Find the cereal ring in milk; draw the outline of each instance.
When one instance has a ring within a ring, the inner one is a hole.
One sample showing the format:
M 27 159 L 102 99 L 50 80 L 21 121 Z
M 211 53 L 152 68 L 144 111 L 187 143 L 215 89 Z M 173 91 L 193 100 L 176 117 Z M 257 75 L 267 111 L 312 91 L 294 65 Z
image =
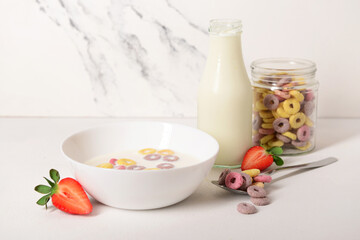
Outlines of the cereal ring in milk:
M 132 165 L 128 167 L 127 166 L 127 170 L 143 170 L 146 168 L 143 166 L 136 165 Z
M 271 123 L 263 123 L 261 126 L 262 128 L 267 129 L 273 129 L 273 124 Z
M 267 110 L 267 109 L 263 103 L 262 100 L 258 100 L 255 104 L 255 109 L 259 111 L 263 110 Z
M 293 90 L 288 93 L 293 97 L 299 102 L 303 102 L 304 100 L 304 95 L 300 93 L 300 92 L 296 90 Z
M 247 188 L 247 190 L 248 194 L 252 197 L 259 198 L 266 197 L 267 194 L 265 190 L 263 190 L 265 189 L 260 187 L 253 185 Z
M 310 116 L 312 113 L 315 107 L 314 102 L 310 101 L 311 102 L 306 102 L 304 106 L 304 113 L 308 116 Z
M 109 160 L 109 164 L 110 163 L 113 165 L 115 165 L 117 161 L 117 159 L 113 158 Z
M 295 147 L 298 149 L 304 151 L 310 148 L 311 147 L 311 143 L 309 142 L 307 142 L 305 146 L 299 147 Z
M 270 135 L 264 136 L 264 137 L 260 139 L 260 143 L 263 144 L 267 143 L 269 141 L 274 138 L 274 135 L 272 134 Z
M 270 110 L 274 110 L 277 109 L 277 108 L 279 104 L 279 100 L 276 96 L 272 94 L 267 94 L 269 95 L 266 95 L 263 101 L 264 104 L 266 108 Z
M 170 163 L 160 163 L 162 164 L 158 164 L 156 167 L 160 169 L 170 169 L 176 167 L 172 164 Z
M 179 157 L 174 155 L 165 155 L 163 158 L 164 162 L 165 161 L 171 162 L 179 160 Z
M 292 140 L 296 140 L 297 137 L 294 133 L 290 132 L 286 132 L 282 134 L 282 135 L 287 137 L 291 139 Z
M 280 118 L 276 119 L 273 123 L 273 127 L 276 132 L 280 133 L 284 133 L 286 132 L 290 129 L 290 125 L 288 120 L 284 118 Z
M 284 144 L 285 143 L 280 140 L 275 140 L 273 139 L 271 140 L 267 143 L 269 147 L 282 147 Z
M 97 167 L 102 168 L 112 169 L 113 168 L 113 164 L 109 163 L 104 163 L 97 165 Z
M 260 174 L 260 170 L 258 169 L 251 169 L 242 171 L 244 173 L 250 176 L 251 177 L 255 177 Z
M 219 185 L 225 185 L 225 181 L 226 177 L 231 171 L 230 169 L 226 169 L 222 171 L 219 177 L 218 182 Z
M 115 166 L 115 169 L 120 170 L 124 170 L 127 168 L 123 165 L 118 165 L 120 166 Z
M 286 100 L 283 103 L 283 107 L 285 112 L 290 115 L 298 113 L 300 110 L 300 105 L 299 101 L 295 100 L 297 99 L 291 98 Z
M 260 111 L 259 114 L 261 118 L 272 118 L 273 116 L 271 111 Z
M 300 112 L 295 114 L 291 116 L 290 115 L 289 122 L 291 127 L 295 129 L 299 128 L 304 125 L 304 124 L 306 120 L 306 115 L 304 113 Z
M 240 172 L 241 175 L 244 181 L 242 185 L 239 189 L 241 190 L 245 190 L 244 191 L 250 186 L 251 186 L 253 179 L 252 181 L 252 177 L 249 177 L 251 176 L 243 172 Z
M 225 181 L 226 188 L 227 187 L 233 189 L 239 189 L 242 185 L 244 183 L 244 179 L 242 177 L 240 173 L 235 172 L 231 172 L 226 176 Z
M 149 154 L 143 157 L 145 158 L 143 159 L 151 161 L 158 160 L 162 157 L 161 156 L 160 154 Z
M 307 125 L 304 125 L 298 129 L 296 134 L 297 134 L 298 141 L 299 140 L 305 142 L 309 140 L 311 136 L 310 129 Z
M 156 149 L 150 148 L 144 148 L 146 149 L 142 149 L 137 152 L 144 155 L 151 154 L 152 154 L 156 152 Z
M 276 138 L 284 143 L 290 143 L 291 141 L 291 139 L 283 135 L 278 133 L 277 135 L 276 133 Z
M 119 159 L 117 162 L 118 165 L 126 165 L 124 166 L 136 165 L 136 161 L 129 159 L 128 159 L 122 158 L 124 159 Z
M 243 214 L 253 214 L 257 212 L 256 207 L 254 205 L 247 203 L 239 203 L 237 206 L 238 213 L 239 212 Z
M 254 130 L 258 130 L 261 126 L 262 122 L 262 120 L 258 113 L 254 115 L 254 119 L 252 125 Z
M 274 129 L 266 129 L 260 128 L 259 131 L 259 133 L 265 135 L 274 134 L 275 130 L 274 132 Z
M 283 103 L 281 103 L 277 109 L 276 112 L 279 117 L 284 118 L 289 118 L 290 116 L 291 115 L 287 113 L 282 106 Z
M 160 150 L 156 153 L 159 153 L 161 155 L 173 155 L 174 153 L 174 151 L 167 149 L 162 149 L 164 150 Z
M 270 199 L 267 197 L 257 198 L 251 197 L 250 200 L 254 205 L 259 206 L 264 206 L 270 204 Z

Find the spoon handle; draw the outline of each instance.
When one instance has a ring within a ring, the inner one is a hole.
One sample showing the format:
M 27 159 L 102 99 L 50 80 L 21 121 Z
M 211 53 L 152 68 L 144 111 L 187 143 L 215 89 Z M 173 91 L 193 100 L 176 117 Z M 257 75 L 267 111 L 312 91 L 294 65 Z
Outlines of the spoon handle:
M 317 161 L 303 164 L 288 166 L 281 167 L 274 169 L 264 171 L 263 173 L 269 174 L 269 175 L 280 170 L 296 168 L 301 169 L 315 168 L 324 166 L 328 165 L 337 161 L 338 160 L 334 157 L 329 157 L 322 160 Z

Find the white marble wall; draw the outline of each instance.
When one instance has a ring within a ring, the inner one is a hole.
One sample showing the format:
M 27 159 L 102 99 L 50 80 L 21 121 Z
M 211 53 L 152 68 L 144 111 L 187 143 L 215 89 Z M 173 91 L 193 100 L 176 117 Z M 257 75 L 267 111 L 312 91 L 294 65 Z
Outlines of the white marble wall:
M 360 18 L 357 12 L 360 7 L 360 2 L 355 0 L 318 1 L 286 0 L 272 1 L 200 0 L 194 1 L 156 0 L 0 0 L 0 116 L 87 116 L 156 117 L 196 117 L 196 90 L 206 58 L 208 41 L 207 26 L 209 18 L 241 18 L 244 25 L 243 43 L 246 66 L 255 58 L 285 56 L 308 58 L 317 62 L 319 69 L 318 77 L 321 84 L 319 116 L 333 116 L 360 117 L 356 87 L 360 88 L 360 73 L 354 69 L 360 64 L 359 33 L 355 30 L 360 28 Z

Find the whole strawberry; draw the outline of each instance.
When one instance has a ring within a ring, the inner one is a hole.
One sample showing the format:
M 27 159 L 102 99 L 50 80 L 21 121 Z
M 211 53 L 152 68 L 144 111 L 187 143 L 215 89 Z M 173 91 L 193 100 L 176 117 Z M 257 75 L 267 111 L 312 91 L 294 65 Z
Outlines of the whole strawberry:
M 38 205 L 44 206 L 44 204 L 47 209 L 47 204 L 51 197 L 54 206 L 59 209 L 65 212 L 73 214 L 89 214 L 92 210 L 92 206 L 89 199 L 86 194 L 81 185 L 75 179 L 69 178 L 65 178 L 60 181 L 60 176 L 57 170 L 51 168 L 50 172 L 50 176 L 54 183 L 45 177 L 43 178 L 48 182 L 50 186 L 43 185 L 39 185 L 35 187 L 35 191 L 42 193 L 46 195 L 39 199 L 37 202 Z
M 268 150 L 266 150 L 261 146 L 254 146 L 249 149 L 246 153 L 243 159 L 241 167 L 242 170 L 256 169 L 263 170 L 267 168 L 272 165 L 274 161 L 276 165 L 280 166 L 284 164 L 283 160 L 277 155 L 279 155 L 283 153 L 282 148 L 278 147 L 274 147 Z

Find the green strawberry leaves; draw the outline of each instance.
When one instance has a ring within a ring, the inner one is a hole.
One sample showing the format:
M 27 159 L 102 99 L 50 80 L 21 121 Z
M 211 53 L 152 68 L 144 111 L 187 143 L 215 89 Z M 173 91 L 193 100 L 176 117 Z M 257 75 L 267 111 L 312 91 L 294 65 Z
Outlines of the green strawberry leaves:
M 53 194 L 56 193 L 57 189 L 57 183 L 58 183 L 60 179 L 60 175 L 58 171 L 54 169 L 51 169 L 49 173 L 50 177 L 54 182 L 45 177 L 44 178 L 50 186 L 42 185 L 38 185 L 33 189 L 36 191 L 43 194 L 47 194 L 46 195 L 40 198 L 36 203 L 39 205 L 43 206 L 45 205 L 46 210 L 47 208 L 47 204 Z
M 284 163 L 283 159 L 277 155 L 281 155 L 283 152 L 282 148 L 280 147 L 273 147 L 270 149 L 266 151 L 273 156 L 273 159 L 276 165 L 278 166 L 282 166 Z

